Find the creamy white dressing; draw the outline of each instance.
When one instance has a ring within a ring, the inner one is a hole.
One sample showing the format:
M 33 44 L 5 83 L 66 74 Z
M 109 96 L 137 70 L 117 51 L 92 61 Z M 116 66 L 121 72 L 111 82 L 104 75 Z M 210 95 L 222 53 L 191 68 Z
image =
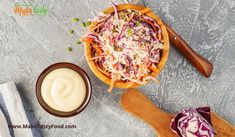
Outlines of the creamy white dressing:
M 86 88 L 85 83 L 82 77 L 75 71 L 71 69 L 65 68 L 60 68 L 54 70 L 47 75 L 44 79 L 41 86 L 41 94 L 43 99 L 47 105 L 53 109 L 58 110 L 56 111 L 68 112 L 72 111 L 78 108 L 83 102 L 85 98 L 86 92 Z

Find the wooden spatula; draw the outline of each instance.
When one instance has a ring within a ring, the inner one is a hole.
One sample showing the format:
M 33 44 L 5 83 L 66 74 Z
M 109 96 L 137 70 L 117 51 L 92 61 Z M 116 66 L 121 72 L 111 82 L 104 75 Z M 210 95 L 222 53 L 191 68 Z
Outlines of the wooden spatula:
M 121 98 L 120 104 L 124 109 L 125 110 L 131 113 L 137 117 L 143 120 L 149 124 L 155 129 L 158 136 L 161 137 L 176 137 L 177 135 L 171 131 L 170 127 L 170 123 L 173 117 L 173 115 L 162 111 L 150 100 L 143 94 L 140 92 L 134 89 L 127 89 L 123 94 Z M 217 137 L 235 137 L 235 128 L 226 121 L 214 113 L 211 114 L 213 126 L 215 129 L 217 133 Z

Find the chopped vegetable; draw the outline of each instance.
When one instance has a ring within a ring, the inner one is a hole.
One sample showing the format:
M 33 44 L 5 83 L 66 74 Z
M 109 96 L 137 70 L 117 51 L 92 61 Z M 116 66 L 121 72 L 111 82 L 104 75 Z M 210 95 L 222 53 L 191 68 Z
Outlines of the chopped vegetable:
M 101 53 L 103 52 L 101 48 L 100 48 L 95 44 L 92 42 L 91 41 L 91 45 L 97 50 L 99 54 L 103 54 Z
M 170 126 L 174 133 L 175 132 L 178 136 L 183 137 L 214 137 L 216 133 L 213 127 L 212 126 L 210 114 L 210 108 L 208 107 L 205 107 L 201 108 L 193 109 L 191 108 L 185 109 L 181 112 L 175 115 L 175 117 L 173 118 Z
M 73 18 L 72 22 L 73 21 L 74 22 L 78 22 L 80 20 L 77 18 Z
M 68 47 L 67 50 L 68 52 L 72 52 L 73 49 L 70 47 Z
M 86 37 L 88 38 L 82 39 L 85 43 L 86 42 L 90 43 L 94 41 L 94 39 L 90 37 Z
M 81 22 L 81 26 L 84 27 L 86 27 L 86 22 Z
M 91 22 L 92 21 L 87 21 L 86 24 L 86 26 L 90 26 Z
M 74 30 L 70 30 L 70 32 L 69 30 L 70 34 L 74 34 Z
M 158 73 L 160 71 L 158 69 L 150 65 L 148 68 L 154 72 Z
M 132 34 L 132 29 L 129 28 L 127 32 L 128 32 L 128 36 L 131 36 Z
M 86 21 L 88 22 L 81 22 L 81 26 L 86 27 L 91 25 L 91 21 Z
M 139 26 L 140 25 L 140 21 L 136 21 L 136 26 Z
M 79 45 L 80 44 L 81 44 L 83 43 L 79 40 L 75 43 Z

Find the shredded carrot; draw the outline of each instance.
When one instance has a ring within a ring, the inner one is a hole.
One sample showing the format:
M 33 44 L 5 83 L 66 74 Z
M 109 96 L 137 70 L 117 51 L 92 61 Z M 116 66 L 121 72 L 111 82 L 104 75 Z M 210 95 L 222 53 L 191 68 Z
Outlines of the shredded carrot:
M 94 39 L 89 37 L 82 39 L 83 42 L 87 42 L 91 44 L 98 52 L 100 54 L 104 51 L 95 44 L 94 45 L 94 41 L 93 43 Z
M 148 20 L 143 20 L 146 22 L 151 25 L 155 32 L 156 34 L 157 32 L 157 30 L 153 22 L 152 22 Z
M 114 61 L 115 58 L 113 54 L 111 54 L 111 55 Z
M 112 64 L 113 68 L 117 68 L 118 66 L 118 64 Z
M 100 55 L 103 51 L 103 50 L 97 46 L 97 45 L 92 42 L 91 43 L 91 44 L 98 52 Z
M 150 75 L 144 74 L 143 78 L 147 77 L 148 76 Z
M 158 34 L 158 39 L 161 40 L 162 40 L 162 35 L 160 34 Z
M 94 25 L 96 26 L 89 31 L 92 32 L 98 28 L 103 24 L 101 23 L 97 25 Z
M 83 42 L 86 42 L 90 43 L 94 41 L 94 40 L 95 39 L 88 37 L 82 39 Z
M 156 68 L 150 65 L 149 64 L 148 68 L 153 71 L 157 73 L 160 71 Z

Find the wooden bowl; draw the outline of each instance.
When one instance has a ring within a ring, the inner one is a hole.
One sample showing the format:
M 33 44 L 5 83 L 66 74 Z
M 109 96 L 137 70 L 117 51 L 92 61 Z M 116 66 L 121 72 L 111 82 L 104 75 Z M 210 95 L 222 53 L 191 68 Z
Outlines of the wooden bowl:
M 159 75 L 160 72 L 163 68 L 167 60 L 169 52 L 169 41 L 168 34 L 166 28 L 163 23 L 157 15 L 151 11 L 145 13 L 145 15 L 150 17 L 155 20 L 162 30 L 162 34 L 164 43 L 164 48 L 161 53 L 161 58 L 159 63 L 157 66 L 158 72 L 153 72 L 152 71 L 151 76 L 155 77 Z M 92 59 L 91 48 L 90 43 L 86 42 L 85 51 L 85 53 L 86 59 L 90 68 L 93 72 L 100 80 L 109 85 L 111 84 L 111 79 L 109 78 L 101 72 L 98 69 L 93 60 L 90 60 L 91 57 Z M 129 9 L 133 9 L 139 11 L 146 9 L 146 7 L 141 6 L 133 4 L 121 4 L 116 6 L 118 11 Z M 132 82 L 126 82 L 116 81 L 114 85 L 114 87 L 121 88 L 135 88 L 142 85 Z M 106 9 L 103 12 L 106 14 L 113 13 L 115 8 L 111 7 Z M 94 26 L 92 23 L 88 31 L 89 32 Z

